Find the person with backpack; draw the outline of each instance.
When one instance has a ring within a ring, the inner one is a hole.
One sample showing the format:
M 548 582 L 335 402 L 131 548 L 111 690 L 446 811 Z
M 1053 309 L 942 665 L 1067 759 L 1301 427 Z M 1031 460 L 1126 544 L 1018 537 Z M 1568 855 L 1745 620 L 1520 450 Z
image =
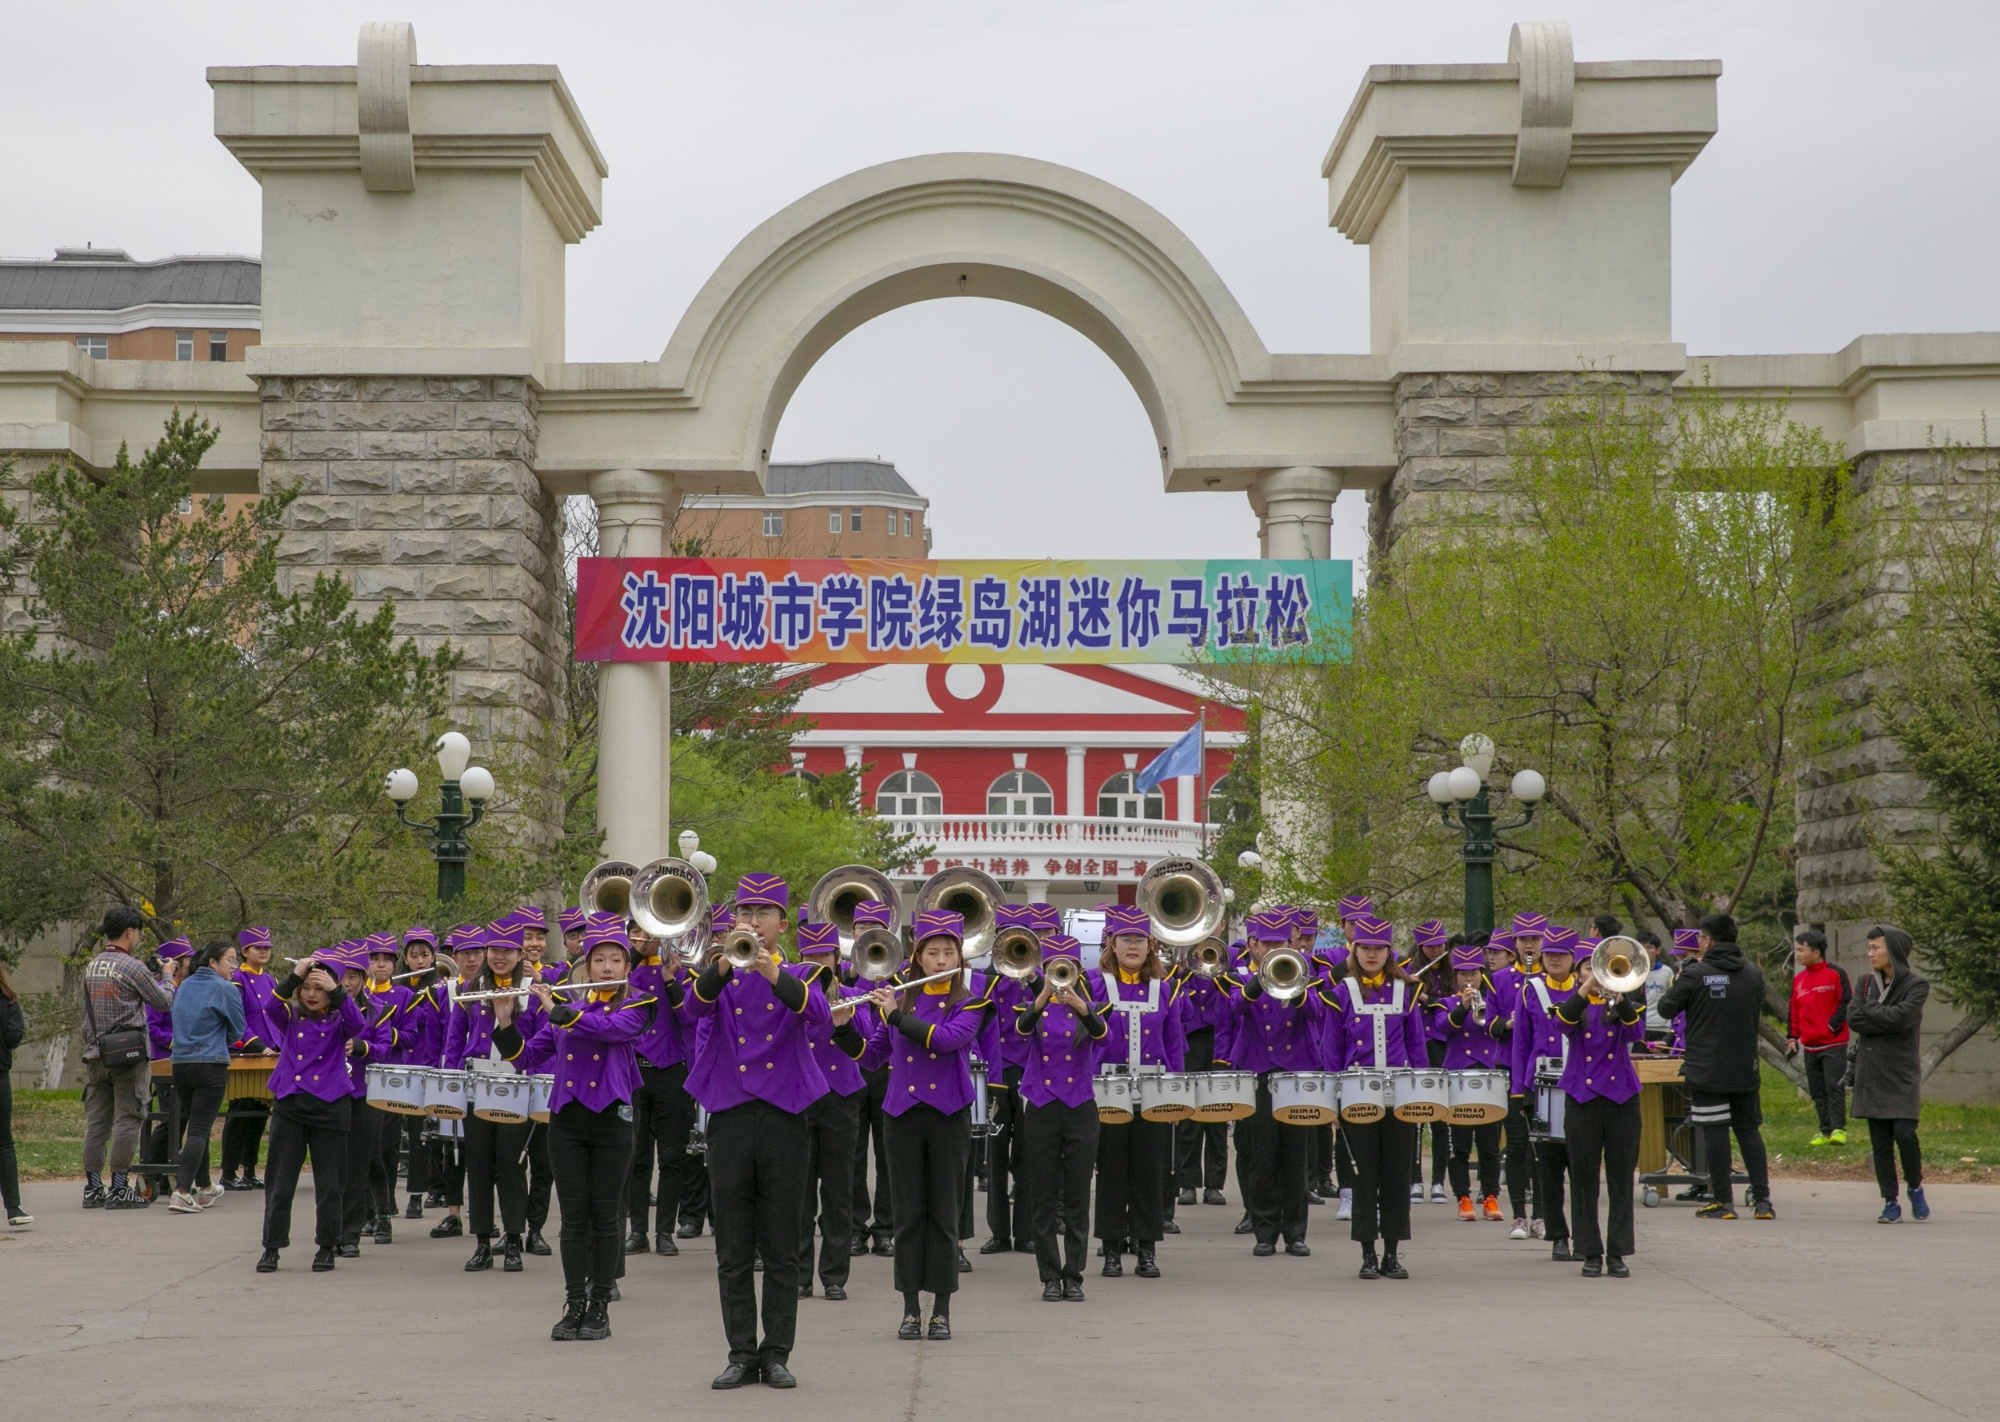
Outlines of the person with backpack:
M 1765 982 L 1761 970 L 1746 958 L 1736 941 L 1736 923 L 1730 915 L 1712 912 L 1700 921 L 1700 957 L 1690 961 L 1658 1003 L 1659 1016 L 1669 1020 L 1685 1012 L 1686 1026 L 1683 1074 L 1689 1093 L 1689 1124 L 1703 1133 L 1703 1154 L 1712 1199 L 1696 1213 L 1700 1218 L 1736 1220 L 1731 1169 L 1730 1133 L 1733 1128 L 1742 1153 L 1755 1217 L 1763 1221 L 1776 1218 L 1770 1195 L 1767 1154 L 1761 1135 L 1760 1072 L 1757 1045 Z
M 1827 941 L 1822 931 L 1801 926 L 1794 934 L 1796 971 L 1792 982 L 1788 1029 L 1788 1050 L 1794 1057 L 1802 1053 L 1806 1085 L 1817 1115 L 1818 1130 L 1809 1145 L 1847 1144 L 1845 1082 L 1849 1036 L 1847 1014 L 1853 991 L 1846 971 L 1826 959 Z

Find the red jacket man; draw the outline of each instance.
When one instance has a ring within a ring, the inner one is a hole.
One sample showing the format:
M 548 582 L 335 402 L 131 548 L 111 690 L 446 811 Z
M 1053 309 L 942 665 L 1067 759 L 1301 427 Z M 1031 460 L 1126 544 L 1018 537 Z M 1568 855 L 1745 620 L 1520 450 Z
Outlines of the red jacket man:
M 1846 971 L 1826 960 L 1826 940 L 1819 930 L 1801 928 L 1795 936 L 1796 970 L 1791 989 L 1788 1035 L 1793 1052 L 1803 1049 L 1808 1090 L 1816 1109 L 1820 1128 L 1810 1144 L 1845 1144 L 1846 1094 L 1841 1083 L 1845 1073 L 1849 1033 L 1846 1020 L 1853 989 Z

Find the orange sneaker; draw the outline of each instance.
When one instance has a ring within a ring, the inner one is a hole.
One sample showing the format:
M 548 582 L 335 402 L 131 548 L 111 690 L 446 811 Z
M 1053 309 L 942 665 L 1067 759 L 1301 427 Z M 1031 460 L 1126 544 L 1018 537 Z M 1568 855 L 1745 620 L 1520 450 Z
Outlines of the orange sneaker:
M 1470 1196 L 1460 1196 L 1458 1202 L 1458 1218 L 1462 1221 L 1473 1222 L 1476 1218 L 1473 1202 Z
M 1483 1218 L 1489 1221 L 1500 1221 L 1503 1217 L 1496 1197 L 1489 1195 L 1484 1198 L 1483 1205 Z

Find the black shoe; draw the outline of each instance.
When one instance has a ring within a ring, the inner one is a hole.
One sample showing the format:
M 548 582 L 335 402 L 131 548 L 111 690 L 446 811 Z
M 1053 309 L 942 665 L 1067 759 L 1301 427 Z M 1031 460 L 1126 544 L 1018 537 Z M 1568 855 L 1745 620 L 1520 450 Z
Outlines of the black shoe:
M 703 1224 L 698 1221 L 683 1221 L 675 1231 L 676 1238 L 689 1239 L 700 1237 L 703 1232 Z M 734 1368 L 740 1369 L 739 1365 L 730 1365 Z M 729 1386 L 740 1386 L 740 1382 Z
M 447 1208 L 447 1202 L 441 1190 L 431 1190 L 425 1196 L 423 1202 L 426 1208 Z
M 1224 1192 L 1218 1189 L 1204 1190 L 1202 1197 L 1202 1204 L 1209 1206 L 1226 1206 L 1227 1202 Z
M 1181 1231 L 1176 1221 L 1170 1217 L 1163 1220 L 1162 1228 L 1165 1234 L 1175 1235 L 1179 1235 Z
M 1032 1255 L 1036 1253 L 1035 1245 L 1032 1241 L 1023 1237 L 1017 1237 L 1014 1247 L 1014 1252 L 1022 1254 Z
M 1086 1301 L 1080 1278 L 1071 1278 L 1063 1280 L 1063 1301 L 1078 1302 Z
M 406 1220 L 421 1220 L 424 1216 L 424 1202 L 420 1196 L 413 1194 L 408 1199 L 403 1215 Z
M 607 1296 L 607 1302 L 617 1302 L 621 1300 L 622 1295 L 618 1285 L 614 1280 Z
M 335 1250 L 330 1247 L 320 1247 L 315 1253 L 311 1266 L 312 1272 L 323 1272 L 332 1271 L 335 1267 Z
M 491 1270 L 493 1257 L 490 1241 L 481 1238 L 477 1243 L 473 1254 L 464 1267 L 467 1272 Z
M 503 1245 L 503 1272 L 521 1272 L 524 1267 L 521 1241 L 518 1236 L 510 1235 L 505 1238 Z
M 1308 1186 L 1305 1197 L 1309 1206 L 1324 1205 L 1324 1196 L 1319 1193 L 1316 1188 Z
M 1012 1252 L 1013 1246 L 1011 1241 L 1003 1239 L 997 1236 L 991 1236 L 979 1248 L 980 1255 L 991 1255 Z
M 753 1272 L 757 1272 L 761 1273 L 764 1269 L 764 1262 L 760 1252 L 753 1254 Z
M 387 1245 L 393 1243 L 393 1224 L 391 1215 L 385 1214 L 376 1219 L 373 1238 L 376 1245 Z
M 1383 1256 L 1379 1270 L 1381 1277 L 1396 1280 L 1408 1280 L 1409 1274 L 1396 1253 L 1390 1252 Z
M 1310 1257 L 1311 1252 L 1309 1247 L 1303 1239 L 1292 1239 L 1286 1242 L 1285 1251 L 1291 1257 Z
M 1705 1183 L 1697 1183 L 1678 1193 L 1673 1197 L 1677 1202 L 1704 1201 L 1711 1199 L 1709 1189 Z
M 263 1273 L 275 1272 L 278 1266 L 279 1250 L 275 1248 L 266 1248 L 260 1256 L 255 1266 L 256 1272 Z
M 239 1192 L 250 1188 L 247 1183 L 239 1175 L 223 1175 L 219 1183 L 224 1192 Z
M 1064 1301 L 1064 1282 L 1059 1278 L 1054 1278 L 1045 1282 L 1042 1294 L 1043 1301 L 1054 1302 Z
M 1566 1238 L 1553 1241 L 1551 1249 L 1551 1257 L 1554 1262 L 1570 1262 L 1573 1258 L 1570 1241 Z
M 1363 1260 L 1357 1276 L 1363 1280 L 1375 1280 L 1380 1278 L 1380 1271 L 1376 1254 L 1372 1249 L 1364 1249 Z
M 950 1341 L 952 1336 L 951 1326 L 948 1317 L 940 1316 L 932 1316 L 927 1333 L 927 1341 Z
M 1255 1227 L 1247 1210 L 1234 1227 L 1234 1233 L 1240 1235 L 1252 1233 Z
M 1161 1272 L 1157 1264 L 1154 1250 L 1142 1247 L 1138 1252 L 1135 1273 L 1140 1278 L 1157 1278 L 1161 1276 Z
M 1622 1256 L 1612 1254 L 1607 1257 L 1606 1268 L 1610 1276 L 1616 1278 L 1626 1278 L 1630 1276 L 1630 1270 Z
M 351 1243 L 343 1241 L 334 1252 L 341 1258 L 357 1259 L 361 1256 L 358 1242 Z
M 973 1266 L 967 1257 L 962 1247 L 956 1250 L 957 1268 L 959 1273 L 973 1272 Z
M 900 1324 L 897 1333 L 898 1339 L 904 1341 L 916 1341 L 920 1339 L 922 1331 L 922 1321 L 920 1316 L 914 1315 L 906 1315 Z
M 635 1229 L 629 1232 L 625 1238 L 623 1246 L 623 1252 L 628 1255 L 650 1252 L 647 1237 L 643 1231 Z
M 128 1186 L 111 1190 L 106 1194 L 103 1204 L 103 1209 L 110 1210 L 140 1209 L 149 1208 L 151 1201 Z
M 1253 1257 L 1270 1257 L 1275 1255 L 1277 1251 L 1276 1243 L 1272 1241 L 1258 1240 L 1253 1248 Z
M 785 1363 L 773 1360 L 765 1363 L 762 1368 L 762 1378 L 766 1386 L 779 1389 L 789 1389 L 797 1387 L 797 1379 Z
M 895 1252 L 893 1239 L 885 1236 L 876 1239 L 872 1252 L 877 1257 L 889 1258 L 893 1257 Z
M 715 1390 L 729 1390 L 738 1388 L 761 1380 L 761 1371 L 758 1365 L 732 1362 L 712 1380 L 711 1387 Z
M 653 1249 L 656 1254 L 663 1256 L 678 1256 L 680 1252 L 671 1234 L 667 1232 L 658 1232 L 654 1238 Z
M 823 1288 L 822 1293 L 824 1298 L 829 1301 L 845 1301 L 847 1297 L 844 1286 L 836 1283 L 826 1283 Z
M 1197 1204 L 1196 1191 L 1190 1188 L 1178 1192 L 1176 1200 L 1177 1205 L 1190 1206 Z
M 578 1339 L 584 1341 L 599 1341 L 607 1338 L 612 1334 L 608 1319 L 608 1308 L 606 1299 L 592 1300 L 586 1309 L 577 1333 Z
M 849 1252 L 851 1257 L 867 1256 L 870 1252 L 870 1240 L 865 1231 L 855 1231 L 850 1239 Z
M 461 1236 L 465 1232 L 461 1218 L 455 1215 L 448 1215 L 430 1230 L 430 1238 L 444 1238 Z
M 1124 1272 L 1121 1255 L 1113 1253 L 1107 1253 L 1104 1257 L 1104 1262 L 1101 1272 L 1103 1277 L 1110 1278 L 1122 1277 Z
M 99 1209 L 104 1208 L 109 1194 L 102 1185 L 93 1187 L 86 1187 L 82 1199 L 82 1209 Z
M 580 1329 L 586 1310 L 586 1300 L 573 1297 L 566 1302 L 565 1312 L 551 1331 L 551 1341 L 574 1341 L 578 1339 Z
M 540 1230 L 531 1227 L 528 1233 L 525 1246 L 528 1253 L 541 1257 L 546 1257 L 552 1255 L 552 1249 L 544 1239 Z
M 797 1295 L 798 1299 L 805 1299 L 813 1297 L 815 1292 L 813 1283 L 809 1278 L 798 1284 Z
M 265 1190 L 265 1180 L 253 1173 L 247 1177 L 246 1188 L 252 1190 Z
M 1584 1260 L 1580 1272 L 1581 1277 L 1590 1278 L 1602 1277 L 1604 1270 L 1603 1259 L 1598 1256 L 1587 1256 Z
M 367 1237 L 373 1237 L 377 1227 L 377 1219 L 372 1216 L 365 1221 L 361 1228 L 361 1235 Z

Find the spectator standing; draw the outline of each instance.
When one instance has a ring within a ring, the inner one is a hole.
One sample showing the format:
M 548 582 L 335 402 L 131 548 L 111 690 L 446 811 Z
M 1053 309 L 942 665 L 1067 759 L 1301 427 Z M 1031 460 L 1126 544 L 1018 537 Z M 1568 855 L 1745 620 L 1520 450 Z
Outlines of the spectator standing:
M 1796 969 L 1792 984 L 1787 1037 L 1791 1054 L 1804 1053 L 1804 1076 L 1818 1118 L 1818 1131 L 1808 1144 L 1815 1146 L 1847 1143 L 1845 1082 L 1849 1037 L 1847 1014 L 1853 990 L 1846 971 L 1826 960 L 1826 936 L 1819 930 L 1801 927 L 1794 936 Z
M 1760 1074 L 1756 1042 L 1765 984 L 1761 970 L 1747 960 L 1736 941 L 1736 924 L 1728 914 L 1712 913 L 1701 919 L 1698 958 L 1688 963 L 1659 1003 L 1659 1015 L 1668 1019 L 1686 1013 L 1686 1040 L 1683 1074 L 1690 1096 L 1689 1123 L 1701 1130 L 1712 1201 L 1697 1212 L 1700 1218 L 1735 1220 L 1729 1132 L 1733 1129 L 1743 1157 L 1756 1219 L 1776 1218 L 1769 1192 L 1768 1164 L 1761 1132 Z
M 0 962 L 0 1201 L 10 1226 L 23 1227 L 34 1223 L 23 1207 L 20 1189 L 17 1154 L 11 1123 L 12 1105 L 11 1071 L 14 1052 L 26 1038 L 26 1023 L 19 996 L 4 962 Z
M 158 983 L 133 954 L 147 919 L 137 910 L 122 905 L 108 910 L 99 931 L 105 945 L 84 967 L 85 1085 L 83 1095 L 86 1117 L 83 1156 L 86 1179 L 83 1208 L 145 1208 L 151 1202 L 130 1188 L 127 1177 L 146 1113 L 146 1089 L 150 1073 L 144 1008 L 171 1008 L 172 991 Z M 102 1174 L 108 1158 L 111 1184 L 107 1190 Z
M 1922 1076 L 1920 1044 L 1922 1018 L 1930 984 L 1911 969 L 1912 939 L 1900 928 L 1876 926 L 1867 938 L 1870 967 L 1849 1007 L 1848 1024 L 1853 1034 L 1853 1114 L 1868 1121 L 1873 1162 L 1884 1206 L 1878 1222 L 1891 1224 L 1901 1219 L 1895 1157 L 1900 1154 L 1904 1180 L 1908 1183 L 1913 1218 L 1922 1222 L 1931 1213 L 1923 1191 L 1918 1129 Z
M 230 1044 L 243 1036 L 245 1020 L 244 992 L 234 980 L 237 958 L 236 946 L 227 940 L 213 940 L 191 956 L 192 970 L 175 991 L 172 1010 L 173 1085 L 186 1135 L 179 1145 L 175 1190 L 168 1208 L 175 1213 L 197 1213 L 220 1198 L 222 1190 L 209 1181 L 208 1160 L 210 1135 L 226 1091 Z

